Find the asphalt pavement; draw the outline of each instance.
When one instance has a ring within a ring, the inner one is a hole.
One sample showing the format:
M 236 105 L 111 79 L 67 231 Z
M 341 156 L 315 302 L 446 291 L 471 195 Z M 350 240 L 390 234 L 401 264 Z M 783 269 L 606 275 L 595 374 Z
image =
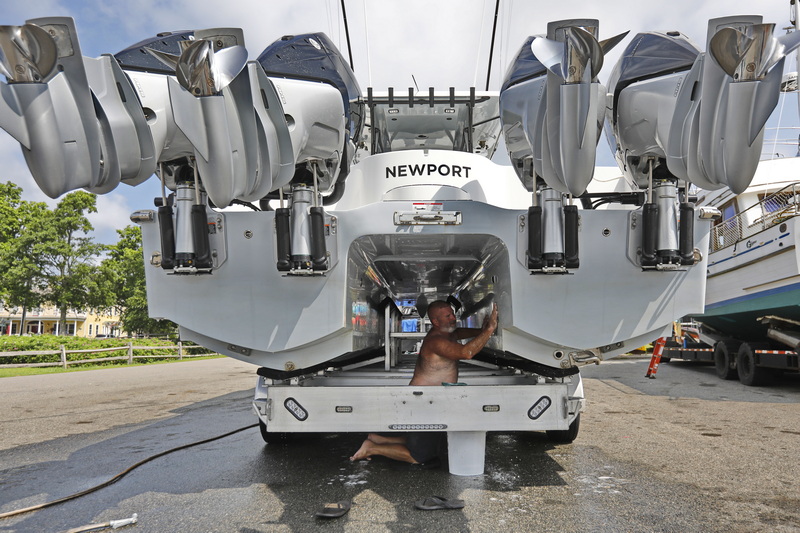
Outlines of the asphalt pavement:
M 645 379 L 646 359 L 626 359 L 584 369 L 588 405 L 575 443 L 555 446 L 542 433 L 489 433 L 485 473 L 481 476 L 451 476 L 445 467 L 420 470 L 379 458 L 352 463 L 348 459 L 365 436 L 358 434 L 309 435 L 278 445 L 265 445 L 257 428 L 244 429 L 228 437 L 165 455 L 142 465 L 112 485 L 72 501 L 0 521 L 0 532 L 49 532 L 131 517 L 136 512 L 139 522 L 129 530 L 143 532 L 430 531 L 800 531 L 800 493 L 793 466 L 800 443 L 800 381 L 794 376 L 771 387 L 747 388 L 736 382 L 722 382 L 702 366 L 673 363 L 662 365 L 655 380 Z M 256 420 L 250 408 L 255 367 L 229 359 L 213 360 L 0 380 L 0 513 L 56 499 L 95 486 L 143 459 L 169 449 L 251 426 Z M 419 511 L 413 501 L 431 495 L 465 500 L 461 510 Z M 325 521 L 313 515 L 328 502 L 351 500 L 353 508 L 344 517 Z

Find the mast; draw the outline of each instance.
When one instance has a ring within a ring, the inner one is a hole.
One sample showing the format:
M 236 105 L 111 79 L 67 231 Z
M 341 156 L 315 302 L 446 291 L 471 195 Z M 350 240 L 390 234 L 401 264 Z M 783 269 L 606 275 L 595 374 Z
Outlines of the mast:
M 489 91 L 489 86 L 491 73 L 491 69 L 493 60 L 493 52 L 495 41 L 499 10 L 500 0 L 497 0 L 496 3 L 494 16 L 492 33 L 489 56 L 488 68 L 486 82 L 486 86 L 485 90 Z
M 790 22 L 795 31 L 800 31 L 800 22 L 798 19 L 798 5 L 797 0 L 790 0 L 790 11 L 789 16 Z M 796 55 L 795 62 L 796 60 L 795 67 L 798 77 L 798 81 L 800 84 L 800 53 L 795 52 Z M 798 104 L 800 110 L 800 86 L 797 90 L 798 96 Z
M 342 13 L 347 45 L 350 64 L 350 68 L 354 71 L 353 57 L 352 53 L 352 49 L 350 40 L 349 27 L 346 13 L 345 0 L 341 0 Z

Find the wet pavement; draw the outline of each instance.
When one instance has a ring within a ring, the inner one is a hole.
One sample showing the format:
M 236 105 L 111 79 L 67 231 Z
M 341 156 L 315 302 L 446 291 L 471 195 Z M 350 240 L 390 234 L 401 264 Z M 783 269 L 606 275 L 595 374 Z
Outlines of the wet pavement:
M 453 477 L 443 468 L 420 470 L 381 459 L 351 463 L 348 458 L 363 440 L 363 434 L 309 435 L 277 445 L 264 445 L 257 428 L 246 429 L 229 437 L 165 455 L 139 467 L 114 484 L 87 496 L 42 510 L 0 520 L 0 532 L 64 531 L 75 527 L 138 515 L 138 524 L 125 529 L 144 532 L 391 531 L 800 531 L 800 490 L 787 466 L 800 442 L 797 420 L 800 381 L 792 378 L 774 388 L 749 389 L 736 382 L 723 382 L 699 369 L 682 364 L 663 365 L 654 381 L 643 378 L 647 361 L 632 359 L 585 369 L 588 404 L 577 441 L 568 445 L 554 445 L 541 433 L 488 434 L 486 472 L 483 476 Z M 129 410 L 124 397 L 107 413 L 92 407 L 112 393 L 101 385 L 109 380 L 93 378 L 91 393 L 77 388 L 63 389 L 63 408 L 28 405 L 41 415 L 35 425 L 16 426 L 32 435 L 26 444 L 0 447 L 0 513 L 48 501 L 94 486 L 155 453 L 252 425 L 255 420 L 250 407 L 254 368 L 228 359 L 148 367 L 156 370 L 125 374 L 123 381 L 141 392 Z M 8 377 L 0 382 L 0 426 L 20 424 L 7 410 L 23 392 L 7 392 L 15 387 L 33 393 L 33 381 L 6 387 Z M 414 501 L 430 494 L 465 500 L 465 509 L 441 511 L 415 510 Z M 342 518 L 326 521 L 313 516 L 326 502 L 353 501 L 352 510 Z M 170 372 L 170 380 L 184 374 L 185 364 L 194 368 L 188 384 L 170 383 L 171 393 L 149 372 Z M 772 438 L 787 450 L 765 457 L 759 441 L 769 446 Z M 214 391 L 227 388 L 231 392 L 209 395 L 202 380 L 214 381 Z M 34 381 L 52 390 L 58 375 Z M 70 396 L 82 397 L 82 405 L 70 413 Z M 181 400 L 174 405 L 160 396 L 177 392 Z M 47 438 L 47 424 L 59 429 L 56 438 Z M 744 455 L 728 455 L 727 447 L 734 446 Z M 50 420 L 45 413 L 51 408 L 61 413 Z M 744 475 L 755 468 L 759 475 Z

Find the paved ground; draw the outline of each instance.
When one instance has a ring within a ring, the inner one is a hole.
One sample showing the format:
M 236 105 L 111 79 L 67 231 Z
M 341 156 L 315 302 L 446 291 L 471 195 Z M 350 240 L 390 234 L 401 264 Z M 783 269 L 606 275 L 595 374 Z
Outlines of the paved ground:
M 307 437 L 283 446 L 264 445 L 256 428 L 226 438 L 165 456 L 141 466 L 116 484 L 74 501 L 0 521 L 0 532 L 57 531 L 138 514 L 139 522 L 132 531 L 368 531 L 771 531 L 800 531 L 800 483 L 796 478 L 797 451 L 800 447 L 800 378 L 785 378 L 774 387 L 752 388 L 716 379 L 710 367 L 673 363 L 661 367 L 655 380 L 644 379 L 646 360 L 630 358 L 584 369 L 588 405 L 578 439 L 571 445 L 553 446 L 542 434 L 493 434 L 489 435 L 486 475 L 470 477 L 451 476 L 444 470 L 413 471 L 387 461 L 349 463 L 348 458 L 363 436 L 346 434 Z M 255 420 L 249 409 L 255 367 L 227 359 L 0 380 L 0 513 L 58 498 L 100 483 L 134 463 L 163 450 L 250 425 Z M 465 499 L 464 510 L 425 512 L 413 508 L 414 499 L 434 494 Z M 353 500 L 353 509 L 342 519 L 324 523 L 312 515 L 325 501 Z

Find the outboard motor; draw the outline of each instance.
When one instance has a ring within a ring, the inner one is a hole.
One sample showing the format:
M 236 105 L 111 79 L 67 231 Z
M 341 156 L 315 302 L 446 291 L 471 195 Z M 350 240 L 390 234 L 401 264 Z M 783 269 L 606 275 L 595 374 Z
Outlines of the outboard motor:
M 761 16 L 737 16 L 709 20 L 707 52 L 702 54 L 679 32 L 637 34 L 627 48 L 609 78 L 609 93 L 613 96 L 607 119 L 607 131 L 613 134 L 617 160 L 626 175 L 641 188 L 647 187 L 650 159 L 658 159 L 672 179 L 687 180 L 704 189 L 712 190 L 727 186 L 736 194 L 743 192 L 751 181 L 760 158 L 765 123 L 777 103 L 785 55 L 800 45 L 799 32 L 773 37 L 773 24 L 762 24 Z
M 308 158 L 298 153 L 294 182 L 298 183 L 306 180 L 312 164 L 317 165 L 319 191 L 324 195 L 339 198 L 343 192 L 345 178 L 349 172 L 349 164 L 355 152 L 355 140 L 359 138 L 364 120 L 364 108 L 361 91 L 352 70 L 336 47 L 324 33 L 313 33 L 293 36 L 285 36 L 268 46 L 259 56 L 257 61 L 269 77 L 291 80 L 302 80 L 326 83 L 340 92 L 345 118 L 345 137 L 338 146 L 332 147 L 338 154 L 338 158 L 323 154 L 308 154 Z M 317 142 L 313 144 L 317 149 L 324 144 Z
M 800 44 L 798 32 L 778 37 L 773 36 L 774 25 L 762 23 L 761 16 L 735 16 L 709 20 L 706 54 L 702 53 L 678 32 L 637 34 L 624 52 L 609 78 L 609 93 L 612 97 L 606 129 L 620 166 L 631 184 L 647 190 L 648 201 L 642 208 L 641 264 L 643 268 L 670 269 L 694 264 L 693 229 L 693 206 L 686 201 L 688 181 L 708 191 L 727 186 L 736 194 L 743 192 L 751 182 L 760 158 L 765 123 L 777 103 L 785 55 Z M 679 182 L 684 182 L 684 202 L 678 202 Z
M 547 35 L 528 38 L 509 69 L 502 87 L 500 97 L 501 117 L 505 139 L 513 165 L 519 177 L 531 192 L 535 189 L 535 176 L 542 178 L 550 188 L 577 196 L 584 192 L 593 175 L 597 142 L 599 138 L 604 111 L 605 89 L 596 80 L 603 63 L 604 55 L 627 34 L 622 34 L 602 42 L 597 41 L 598 21 L 593 19 L 576 19 L 548 23 Z
M 500 92 L 500 110 L 506 144 L 513 167 L 525 187 L 534 194 L 534 201 L 528 212 L 528 268 L 535 273 L 563 273 L 579 266 L 579 218 L 577 206 L 563 204 L 563 193 L 581 195 L 593 177 L 597 143 L 599 139 L 604 111 L 605 89 L 596 81 L 606 53 L 622 40 L 627 32 L 602 42 L 597 41 L 598 21 L 593 19 L 576 19 L 549 23 L 546 36 L 532 36 L 525 41 L 507 73 Z M 537 190 L 538 183 L 543 181 L 546 186 Z
M 0 83 L 0 126 L 19 142 L 29 168 L 37 184 L 44 193 L 53 199 L 73 189 L 83 188 L 100 195 L 112 190 L 122 181 L 135 186 L 146 179 L 155 171 L 156 159 L 152 136 L 135 91 L 129 79 L 112 56 L 103 56 L 98 59 L 83 58 L 73 20 L 66 17 L 51 17 L 30 20 L 23 26 L 0 26 L 0 72 L 6 76 L 8 84 Z

